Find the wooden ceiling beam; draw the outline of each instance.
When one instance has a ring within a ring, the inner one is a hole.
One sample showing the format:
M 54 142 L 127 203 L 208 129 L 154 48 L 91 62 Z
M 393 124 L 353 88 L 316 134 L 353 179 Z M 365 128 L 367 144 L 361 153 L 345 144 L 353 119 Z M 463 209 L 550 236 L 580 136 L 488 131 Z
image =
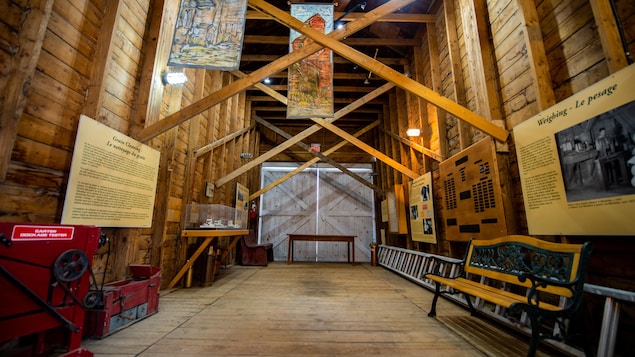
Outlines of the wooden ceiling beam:
M 340 41 L 349 45 L 356 46 L 396 46 L 410 47 L 420 45 L 420 41 L 418 39 L 396 38 L 389 38 L 385 39 L 381 38 L 347 38 Z M 271 36 L 249 35 L 245 35 L 243 42 L 245 44 L 261 44 L 276 45 L 289 46 L 289 36 Z
M 278 55 L 272 55 L 250 54 L 241 54 L 241 62 L 271 62 L 276 60 L 281 57 Z M 404 66 L 409 64 L 408 59 L 404 58 L 388 58 L 390 57 L 382 58 L 377 58 L 377 60 L 387 65 L 400 65 Z M 352 62 L 340 56 L 333 56 L 333 64 L 349 64 Z M 272 77 L 278 75 L 282 73 L 286 76 L 286 72 L 282 71 L 270 76 Z
M 388 14 L 375 22 L 407 23 L 433 23 L 435 20 L 435 16 L 428 14 Z M 348 22 L 356 20 L 362 17 L 365 13 L 348 13 L 345 17 L 341 18 L 345 13 L 343 12 L 334 12 L 334 18 L 340 21 Z M 252 20 L 276 20 L 269 15 L 253 10 L 248 10 L 246 16 L 247 19 Z
M 324 128 L 330 131 L 364 151 L 407 176 L 412 179 L 421 176 L 400 163 L 386 155 L 380 151 L 373 148 L 359 139 L 325 120 L 320 118 L 312 118 L 312 120 Z
M 254 102 L 258 102 L 277 101 L 277 100 L 268 96 L 264 96 L 252 95 L 247 97 L 247 99 L 252 101 Z M 349 104 L 357 100 L 357 98 L 343 98 L 339 97 L 334 99 L 335 104 L 336 103 L 345 104 Z M 381 99 L 377 99 L 375 100 L 371 101 L 367 104 L 381 105 L 385 105 L 385 100 Z
M 238 169 L 219 179 L 213 184 L 217 187 L 219 187 L 261 164 L 274 156 L 295 145 L 295 143 L 300 141 L 321 130 L 321 126 L 316 124 L 299 133 L 290 139 L 279 145 L 275 148 L 259 156 L 255 159 L 244 165 Z M 360 107 L 391 89 L 394 88 L 394 84 L 388 83 L 374 91 L 362 97 L 353 103 L 338 111 L 334 115 L 334 117 L 327 120 L 326 121 L 331 123 L 354 111 Z
M 321 160 L 317 157 L 312 159 L 301 165 L 292 171 L 286 174 L 258 191 L 254 192 L 250 197 L 250 200 L 253 200 L 259 197 L 259 196 L 272 189 L 281 183 L 301 172 L 305 169 L 310 167 Z M 353 134 L 354 137 L 358 137 L 378 126 L 382 122 L 379 120 L 377 120 L 358 131 Z M 328 156 L 334 153 L 349 143 L 344 140 L 335 145 L 324 152 L 324 155 Z
M 253 111 L 276 112 L 285 112 L 287 111 L 287 107 L 283 106 L 254 106 L 251 108 Z M 356 113 L 381 113 L 384 111 L 380 108 L 361 108 L 357 110 L 356 109 Z M 289 119 L 290 121 L 296 119 Z
M 442 96 L 423 85 L 364 54 L 306 25 L 297 19 L 262 0 L 250 0 L 249 5 L 253 8 L 273 16 L 280 22 L 319 43 L 331 49 L 335 52 L 377 75 L 414 94 L 443 109 L 500 141 L 505 142 L 509 134 L 506 129 L 488 120 L 484 117 Z
M 629 65 L 625 49 L 622 45 L 623 44 L 618 24 L 614 13 L 609 1 L 591 0 L 589 2 L 591 6 L 597 28 L 609 71 L 612 74 Z
M 319 159 L 328 163 L 353 179 L 375 191 L 380 195 L 385 195 L 382 189 L 349 170 L 341 164 L 325 155 L 322 153 L 312 150 L 309 145 L 308 145 L 300 141 L 294 144 L 307 151 Z M 256 122 L 288 140 L 293 137 L 289 134 L 256 115 L 252 115 L 252 116 Z
M 386 130 L 380 127 L 380 131 L 390 136 L 404 144 L 409 146 L 413 149 L 433 159 L 438 162 L 444 161 L 441 155 L 421 145 L 411 141 L 396 134 L 392 132 Z
M 356 92 L 367 93 L 371 92 L 377 87 L 366 86 L 334 86 L 332 91 L 339 93 L 358 93 Z M 268 85 L 266 86 L 275 91 L 288 91 L 288 85 L 284 84 L 282 85 Z M 257 89 L 257 84 L 252 87 L 246 89 L 253 90 L 255 86 Z
M 234 95 L 265 78 L 269 75 L 281 71 L 325 47 L 317 43 L 313 43 L 284 56 L 253 72 L 247 77 L 235 81 L 214 92 L 202 99 L 195 102 L 158 122 L 139 130 L 133 137 L 140 142 L 146 142 L 156 136 L 188 120 L 194 116 Z M 359 19 L 350 23 L 345 27 L 330 32 L 327 37 L 336 41 L 347 37 L 375 22 L 376 20 L 413 2 L 415 0 L 393 0 L 372 10 Z
M 239 130 L 227 135 L 222 138 L 215 141 L 209 144 L 203 146 L 193 151 L 196 158 L 197 158 L 214 149 L 228 142 L 233 140 L 238 137 L 245 134 L 255 128 L 255 124 L 249 126 Z

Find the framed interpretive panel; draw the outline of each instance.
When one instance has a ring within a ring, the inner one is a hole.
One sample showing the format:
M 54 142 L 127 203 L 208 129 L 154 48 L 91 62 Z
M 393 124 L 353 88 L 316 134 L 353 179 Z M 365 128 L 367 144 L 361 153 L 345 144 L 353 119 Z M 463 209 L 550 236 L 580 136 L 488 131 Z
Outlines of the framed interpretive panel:
M 61 220 L 61 224 L 76 224 L 93 225 L 101 227 L 151 227 L 158 176 L 160 152 L 84 115 L 81 115 L 78 128 Z
M 408 233 L 406 217 L 406 207 L 404 185 L 398 184 L 392 189 L 387 192 L 388 223 L 389 231 L 390 233 L 399 234 L 406 234 Z
M 411 234 L 412 240 L 421 242 L 437 244 L 434 213 L 434 204 L 432 192 L 432 174 L 429 172 L 409 182 L 409 198 L 410 220 Z
M 635 65 L 630 65 L 519 124 L 513 130 L 529 233 L 533 235 L 600 235 L 631 236 L 635 234 L 635 226 L 632 222 L 635 208 Z
M 491 138 L 487 137 L 439 164 L 443 198 L 442 204 L 445 208 L 444 222 L 447 240 L 452 241 L 466 241 L 471 238 L 484 239 L 498 237 L 507 234 L 507 227 L 503 202 L 495 145 Z

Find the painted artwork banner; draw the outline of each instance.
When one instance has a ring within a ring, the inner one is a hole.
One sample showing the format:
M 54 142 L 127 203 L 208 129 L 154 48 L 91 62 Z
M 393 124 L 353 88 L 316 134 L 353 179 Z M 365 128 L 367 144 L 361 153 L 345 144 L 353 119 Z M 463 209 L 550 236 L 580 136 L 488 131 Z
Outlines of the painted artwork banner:
M 225 0 L 221 1 L 207 0 L 182 0 L 180 7 L 168 62 L 169 66 L 202 68 L 214 70 L 235 70 L 239 68 L 243 43 L 247 4 L 247 0 Z
M 429 172 L 409 182 L 409 200 L 410 218 L 411 236 L 413 241 L 437 244 L 434 214 L 434 205 L 432 191 L 432 173 Z
M 288 70 L 288 91 L 287 118 L 291 119 L 310 118 L 314 117 L 327 118 L 333 117 L 333 70 L 332 51 L 328 48 L 324 48 L 319 51 L 290 66 Z M 291 5 L 291 16 L 307 24 L 316 30 L 327 34 L 333 30 L 333 20 L 334 8 L 333 4 L 320 4 L 300 3 Z M 311 39 L 292 29 L 290 35 L 290 53 L 307 45 L 313 43 Z
M 61 220 L 61 224 L 71 224 L 92 225 L 102 227 L 151 227 L 153 214 L 158 175 L 160 152 L 82 114 L 80 118 Z
M 527 120 L 514 128 L 514 134 L 529 233 L 536 235 L 635 235 L 635 226 L 632 221 L 635 206 L 635 65 L 631 65 Z

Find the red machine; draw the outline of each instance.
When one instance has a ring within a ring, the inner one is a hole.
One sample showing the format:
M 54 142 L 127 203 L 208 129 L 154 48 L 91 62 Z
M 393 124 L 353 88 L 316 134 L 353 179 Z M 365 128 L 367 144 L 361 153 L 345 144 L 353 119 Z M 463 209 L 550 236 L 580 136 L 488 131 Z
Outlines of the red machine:
M 48 356 L 53 354 L 61 356 L 94 356 L 88 350 L 81 348 L 81 343 L 85 314 L 83 301 L 89 289 L 90 281 L 90 264 L 102 238 L 99 228 L 91 226 L 17 223 L 0 223 L 0 355 L 17 356 Z
M 154 314 L 158 311 L 160 279 L 160 269 L 149 265 L 130 265 L 131 278 L 105 284 L 101 290 L 91 290 L 87 300 L 95 303 L 88 303 L 84 336 L 94 338 L 103 338 L 131 324 Z

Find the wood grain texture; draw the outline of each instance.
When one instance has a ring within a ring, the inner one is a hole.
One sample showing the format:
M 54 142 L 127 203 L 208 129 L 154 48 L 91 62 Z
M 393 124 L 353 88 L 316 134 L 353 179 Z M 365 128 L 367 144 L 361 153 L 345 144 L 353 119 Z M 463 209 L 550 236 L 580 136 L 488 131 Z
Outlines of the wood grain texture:
M 354 266 L 344 263 L 295 263 L 291 266 L 277 261 L 264 268 L 234 266 L 221 270 L 219 277 L 211 287 L 182 289 L 163 292 L 160 298 L 158 313 L 102 340 L 84 341 L 83 346 L 98 356 L 199 356 L 203 355 L 242 356 L 334 356 L 338 355 L 357 356 L 365 355 L 386 356 L 518 356 L 526 353 L 527 341 L 525 337 L 514 335 L 480 318 L 468 316 L 467 311 L 445 300 L 440 301 L 442 314 L 437 320 L 426 316 L 432 293 L 383 268 L 360 264 Z M 538 356 L 558 355 L 539 351 Z

